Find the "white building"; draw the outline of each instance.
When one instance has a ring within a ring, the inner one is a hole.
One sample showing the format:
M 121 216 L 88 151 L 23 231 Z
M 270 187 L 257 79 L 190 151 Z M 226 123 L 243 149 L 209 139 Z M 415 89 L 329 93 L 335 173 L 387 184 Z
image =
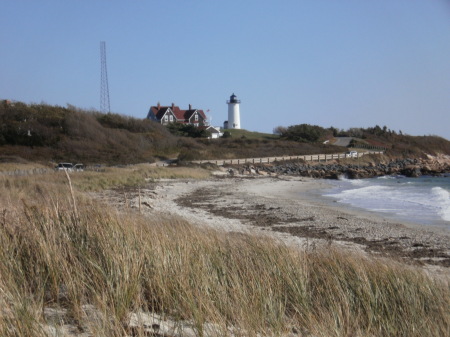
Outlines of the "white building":
M 220 127 L 208 126 L 206 129 L 206 131 L 210 132 L 211 136 L 208 138 L 212 139 L 216 139 L 219 138 L 223 136 L 223 134 L 220 129 Z
M 239 129 L 241 128 L 240 119 L 240 112 L 239 108 L 240 100 L 238 100 L 236 95 L 234 93 L 230 96 L 230 100 L 226 102 L 228 105 L 228 121 L 224 121 L 224 129 Z

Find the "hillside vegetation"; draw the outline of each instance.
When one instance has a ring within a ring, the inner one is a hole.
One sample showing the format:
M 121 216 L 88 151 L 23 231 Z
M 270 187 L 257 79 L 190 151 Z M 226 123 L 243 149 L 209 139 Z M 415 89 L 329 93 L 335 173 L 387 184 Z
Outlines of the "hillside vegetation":
M 39 104 L 28 105 L 21 103 L 8 104 L 2 103 L 0 107 L 0 140 L 1 154 L 19 157 L 29 160 L 50 161 L 67 161 L 91 163 L 131 163 L 152 161 L 154 157 L 167 155 L 178 150 L 177 138 L 171 135 L 164 127 L 151 121 L 122 116 L 117 114 L 103 114 L 93 111 L 84 111 L 74 108 L 69 108 Z
M 395 157 L 424 157 L 425 154 L 436 155 L 441 154 L 450 155 L 450 142 L 444 138 L 435 135 L 421 136 L 414 136 L 406 135 L 390 130 L 385 126 L 382 128 L 376 125 L 375 127 L 363 129 L 364 128 L 353 128 L 346 131 L 339 132 L 338 135 L 343 136 L 355 137 L 351 145 L 357 147 L 369 147 L 382 148 L 386 149 L 388 155 Z
M 300 124 L 287 127 L 278 127 L 274 130 L 280 135 L 281 139 L 302 142 L 314 143 L 327 141 L 332 144 L 336 137 L 349 137 L 353 138 L 349 146 L 364 149 L 375 149 L 387 151 L 385 154 L 393 158 L 404 157 L 424 157 L 428 154 L 433 155 L 443 154 L 450 155 L 450 142 L 442 137 L 430 135 L 428 136 L 415 136 L 405 135 L 389 129 L 385 126 L 382 128 L 378 126 L 367 128 L 351 128 L 347 130 L 339 130 L 333 127 L 325 128 L 316 125 Z
M 335 137 L 345 136 L 353 138 L 352 146 L 364 149 L 384 149 L 389 158 L 422 157 L 440 154 L 450 155 L 450 141 L 437 136 L 409 136 L 377 126 L 372 128 L 353 128 L 345 131 L 336 129 L 304 124 L 275 128 L 276 134 L 267 134 L 242 130 L 226 130 L 226 137 L 219 139 L 210 139 L 202 138 L 205 134 L 201 132 L 192 132 L 191 128 L 172 127 L 168 129 L 161 125 L 146 119 L 141 119 L 115 114 L 103 114 L 97 111 L 85 111 L 72 106 L 63 107 L 38 104 L 10 103 L 3 100 L 0 104 L 0 161 L 37 161 L 46 164 L 63 161 L 70 162 L 82 162 L 86 164 L 129 164 L 143 162 L 152 162 L 159 158 L 172 158 L 177 157 L 181 160 L 246 158 L 288 155 L 301 155 L 338 153 L 346 152 L 347 148 L 332 146 Z

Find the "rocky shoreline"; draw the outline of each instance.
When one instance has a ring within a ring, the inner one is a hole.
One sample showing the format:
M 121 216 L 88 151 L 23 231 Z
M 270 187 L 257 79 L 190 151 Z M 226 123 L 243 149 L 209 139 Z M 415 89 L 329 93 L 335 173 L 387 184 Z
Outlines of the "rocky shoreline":
M 354 163 L 350 164 L 346 163 L 344 164 L 337 161 L 331 161 L 327 163 L 308 164 L 305 162 L 290 162 L 275 164 L 246 165 L 236 168 L 236 166 L 230 167 L 229 171 L 230 175 L 243 174 L 276 175 L 288 175 L 326 179 L 339 179 L 341 176 L 349 179 L 356 179 L 369 178 L 390 175 L 402 175 L 408 177 L 418 177 L 424 175 L 436 176 L 450 173 L 450 158 L 413 159 L 407 158 L 405 159 L 397 159 L 392 161 L 379 163 L 371 162 L 360 163 L 358 159 L 354 159 Z

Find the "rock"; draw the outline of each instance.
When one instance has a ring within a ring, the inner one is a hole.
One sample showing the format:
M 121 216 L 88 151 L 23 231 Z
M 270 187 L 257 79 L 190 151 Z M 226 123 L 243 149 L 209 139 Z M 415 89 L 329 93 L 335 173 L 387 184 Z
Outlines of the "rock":
M 402 175 L 404 175 L 408 177 L 417 177 L 421 176 L 421 172 L 420 167 L 413 165 L 409 165 L 400 171 Z
M 402 174 L 411 177 L 417 177 L 424 174 L 431 175 L 438 175 L 446 172 L 450 172 L 450 161 L 440 162 L 433 160 L 423 160 L 407 158 L 408 159 L 398 159 L 385 163 L 378 163 L 370 162 L 365 165 L 355 165 L 349 164 L 343 165 L 335 162 L 327 164 L 319 163 L 315 165 L 300 163 L 289 163 L 267 166 L 262 165 L 253 167 L 248 167 L 249 172 L 253 175 L 253 169 L 257 174 L 264 175 L 272 174 L 285 175 L 294 175 L 306 177 L 333 179 L 339 179 L 340 176 L 344 176 L 350 179 L 357 179 L 375 177 L 387 175 L 395 175 Z
M 323 176 L 325 177 L 322 177 L 326 179 L 339 180 L 340 176 L 341 176 L 338 172 L 334 171 L 333 171 Z

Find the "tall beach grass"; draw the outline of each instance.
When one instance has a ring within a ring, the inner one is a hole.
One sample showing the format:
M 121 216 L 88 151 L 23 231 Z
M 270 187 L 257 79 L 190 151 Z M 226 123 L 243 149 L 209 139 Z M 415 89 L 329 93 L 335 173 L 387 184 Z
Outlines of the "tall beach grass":
M 341 252 L 331 246 L 326 250 L 299 251 L 268 238 L 209 230 L 173 217 L 145 217 L 136 213 L 120 213 L 114 209 L 97 203 L 80 191 L 88 190 L 81 176 L 60 174 L 28 177 L 0 177 L 0 336 L 47 336 L 68 324 L 78 332 L 99 336 L 145 335 L 143 329 L 131 331 L 128 324 L 130 312 L 154 312 L 173 321 L 190 321 L 198 336 L 206 336 L 205 323 L 215 324 L 217 336 L 237 335 L 246 336 L 284 336 L 289 334 L 323 336 L 450 336 L 450 290 L 448 285 L 429 278 L 420 271 L 392 261 L 366 258 Z M 56 321 L 43 314 L 51 310 L 63 312 Z

